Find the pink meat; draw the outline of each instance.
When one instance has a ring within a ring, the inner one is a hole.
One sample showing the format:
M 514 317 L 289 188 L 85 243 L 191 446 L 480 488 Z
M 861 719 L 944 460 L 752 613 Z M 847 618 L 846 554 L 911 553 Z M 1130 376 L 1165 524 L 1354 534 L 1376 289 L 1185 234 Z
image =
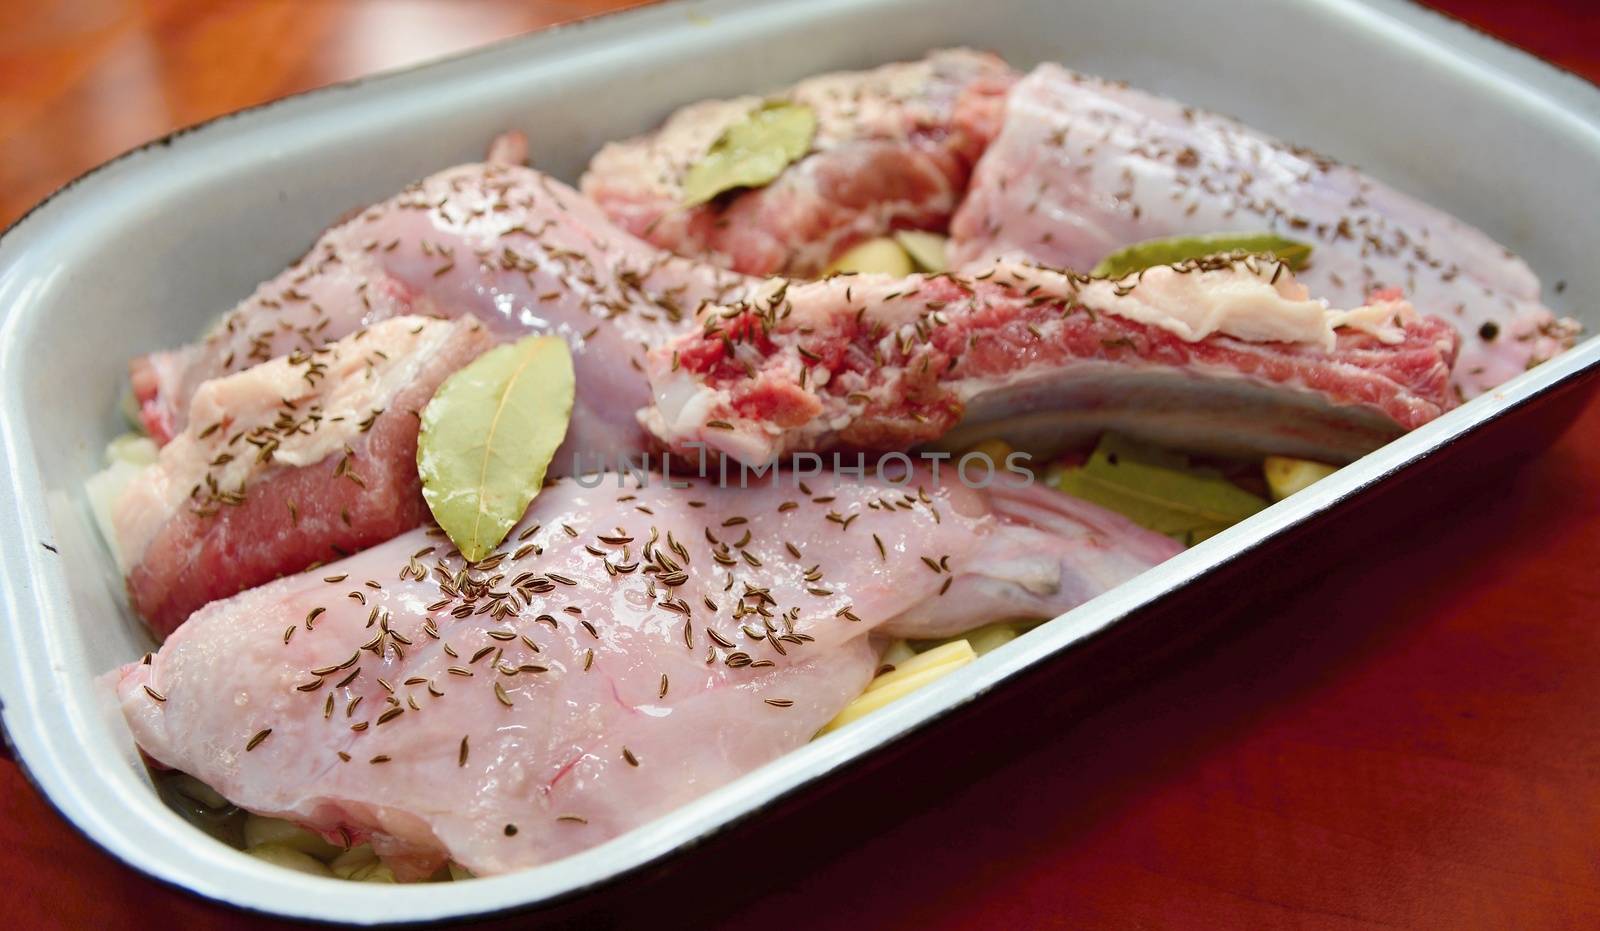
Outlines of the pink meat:
M 190 424 L 119 498 L 114 516 L 131 604 L 159 636 L 166 636 L 202 605 L 318 563 L 336 560 L 414 528 L 427 516 L 416 465 L 419 413 L 442 381 L 493 343 L 488 331 L 471 316 L 450 323 L 407 316 L 390 319 L 352 337 L 304 354 L 271 361 L 206 384 L 196 397 L 195 410 L 205 420 Z
M 257 288 L 198 344 L 134 361 L 132 380 L 146 426 L 162 442 L 186 427 L 188 400 L 203 382 L 297 350 L 311 350 L 393 316 L 414 313 L 449 317 L 473 313 L 500 339 L 547 331 L 565 336 L 572 347 L 579 391 L 568 449 L 610 456 L 639 449 L 642 439 L 633 412 L 648 401 L 648 389 L 638 365 L 643 349 L 683 330 L 699 304 L 736 297 L 747 284 L 737 275 L 668 255 L 618 229 L 575 191 L 529 168 L 504 164 L 473 164 L 442 171 L 327 231 L 297 264 Z M 562 468 L 571 458 L 563 452 L 555 461 Z
M 1385 319 L 1381 335 L 1349 327 L 1326 333 L 1329 345 L 1252 340 L 1215 332 L 1196 339 L 1122 315 L 1162 296 L 1147 290 L 1192 276 L 1221 312 L 1252 283 L 1276 301 L 1264 323 L 1275 326 L 1274 314 L 1318 310 L 1286 272 L 1235 259 L 1115 284 L 1008 262 L 974 276 L 843 276 L 780 290 L 753 302 L 707 311 L 702 329 L 656 351 L 648 362 L 657 403 L 642 418 L 660 441 L 689 458 L 703 447 L 747 463 L 761 463 L 795 450 L 901 449 L 938 439 L 953 447 L 996 431 L 1034 448 L 1058 448 L 1110 428 L 1185 447 L 1230 455 L 1291 454 L 1345 462 L 1439 415 L 1455 403 L 1447 384 L 1457 341 L 1448 323 L 1415 314 L 1403 301 L 1379 300 L 1374 310 Z
M 962 49 L 936 51 L 921 61 L 887 65 L 871 71 L 820 75 L 797 84 L 780 97 L 810 106 L 819 118 L 812 151 L 763 188 L 729 194 L 693 208 L 683 208 L 682 178 L 726 129 L 762 102 L 758 97 L 702 102 L 678 111 L 655 133 L 602 148 L 582 180 L 582 190 L 621 226 L 677 254 L 699 258 L 749 274 L 813 276 L 855 242 L 897 229 L 944 229 L 963 195 L 973 166 L 999 128 L 1005 95 L 1017 75 L 996 56 Z
M 753 479 L 749 488 L 644 486 L 612 476 L 591 490 L 568 478 L 545 489 L 496 557 L 467 567 L 438 533 L 420 529 L 335 564 L 245 592 L 199 611 L 151 657 L 108 676 L 139 747 L 161 764 L 193 774 L 245 809 L 300 822 L 339 842 L 369 842 L 403 879 L 425 878 L 447 858 L 485 876 L 525 868 L 570 855 L 635 828 L 804 744 L 869 682 L 879 655 L 870 635 L 932 636 L 1006 617 L 1053 617 L 1178 551 L 1177 544 L 1108 513 L 1041 488 L 973 490 L 916 474 L 904 486 L 823 476 Z
M 1314 245 L 1310 267 L 1298 276 L 1318 295 L 1347 307 L 1378 289 L 1400 287 L 1420 311 L 1452 322 L 1464 340 L 1452 382 L 1465 398 L 1481 393 L 1570 346 L 1580 325 L 1557 317 L 1541 303 L 1539 281 L 1525 263 L 1479 230 L 1343 165 L 1298 147 L 1289 146 L 1234 121 L 1136 90 L 1046 64 L 1019 82 L 1010 97 L 1004 127 L 977 167 L 970 194 L 952 223 L 952 259 L 962 264 L 1006 254 L 1026 256 L 1046 264 L 1087 272 L 1111 252 L 1138 241 L 1175 235 L 1273 231 Z

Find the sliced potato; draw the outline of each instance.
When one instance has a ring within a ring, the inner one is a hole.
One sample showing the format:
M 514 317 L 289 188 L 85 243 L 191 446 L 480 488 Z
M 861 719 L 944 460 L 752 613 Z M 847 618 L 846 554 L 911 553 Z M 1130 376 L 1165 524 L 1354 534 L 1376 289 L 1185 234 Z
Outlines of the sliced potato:
M 1020 632 L 1014 624 L 996 623 L 970 631 L 965 635 L 967 641 L 977 655 L 981 656 L 1017 638 Z
M 918 653 L 904 640 L 895 640 L 887 649 L 882 658 L 882 663 L 898 667 L 914 658 Z
M 877 678 L 865 692 L 850 703 L 818 733 L 824 734 L 840 728 L 913 692 L 925 685 L 972 662 L 977 657 L 965 640 L 946 645 L 956 649 L 944 655 L 944 662 L 922 666 L 904 674 L 898 669 Z M 946 647 L 940 647 L 919 655 L 918 659 L 935 654 Z
M 376 883 L 388 883 L 392 884 L 397 882 L 392 869 L 387 865 L 380 862 L 359 868 L 346 877 L 350 881 Z
M 962 661 L 969 661 L 976 656 L 969 642 L 963 639 L 950 642 L 918 654 L 896 665 L 895 670 L 876 677 L 868 685 L 866 691 L 869 692 L 892 685 L 897 682 L 919 674 L 927 669 L 939 667 L 951 662 Z
M 894 238 L 905 251 L 920 271 L 931 273 L 940 273 L 948 270 L 949 266 L 947 255 L 948 236 L 924 231 L 904 230 L 895 233 Z
M 1263 461 L 1263 473 L 1273 500 L 1282 500 L 1337 471 L 1337 467 L 1313 461 L 1279 456 L 1268 456 Z
M 153 440 L 146 436 L 130 432 L 118 436 L 109 443 L 104 454 L 108 463 L 125 462 L 133 465 L 142 466 L 153 464 L 159 456 L 159 449 Z
M 280 844 L 264 844 L 249 847 L 244 851 L 249 855 L 281 867 L 309 874 L 330 877 L 334 875 L 327 865 L 305 853 Z
M 834 260 L 824 271 L 824 275 L 840 273 L 885 274 L 900 277 L 911 274 L 913 270 L 912 261 L 900 244 L 890 237 L 882 237 L 862 242 Z
M 130 433 L 115 438 L 105 449 L 106 468 L 92 475 L 85 483 L 85 492 L 98 528 L 103 539 L 120 565 L 121 560 L 113 520 L 115 504 L 125 490 L 157 457 L 157 447 L 149 438 Z
M 953 636 L 930 641 L 912 641 L 912 647 L 926 652 L 961 641 L 966 641 L 977 655 L 981 656 L 1014 639 L 1035 625 L 1028 621 L 1011 619 L 992 623 L 971 629 Z
M 334 875 L 346 880 L 358 882 L 397 883 L 392 868 L 380 861 L 370 845 L 364 844 L 339 853 L 328 865 Z
M 330 860 L 341 853 L 341 849 L 311 831 L 289 821 L 249 814 L 244 822 L 244 840 L 247 847 L 266 845 L 277 845 L 300 851 L 324 861 Z
M 349 849 L 338 854 L 329 864 L 331 871 L 339 877 L 349 879 L 353 874 L 377 863 L 379 859 L 369 844 L 363 844 Z
M 142 468 L 125 462 L 114 462 L 106 468 L 90 476 L 85 483 L 85 491 L 98 532 L 117 565 L 121 566 L 123 561 L 116 535 L 113 515 L 116 503 L 126 489 L 141 474 Z
M 197 778 L 185 773 L 177 773 L 167 778 L 171 787 L 181 795 L 205 808 L 215 810 L 229 807 L 230 803 L 217 791 Z

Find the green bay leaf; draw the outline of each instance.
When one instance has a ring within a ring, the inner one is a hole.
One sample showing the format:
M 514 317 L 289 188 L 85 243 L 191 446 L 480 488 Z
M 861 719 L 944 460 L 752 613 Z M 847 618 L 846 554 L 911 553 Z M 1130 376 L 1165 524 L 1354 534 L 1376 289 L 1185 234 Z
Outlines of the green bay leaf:
M 1192 466 L 1183 455 L 1151 447 L 1107 433 L 1083 467 L 1065 469 L 1051 477 L 1057 489 L 1120 513 L 1148 529 L 1173 536 L 1192 545 L 1266 507 L 1269 502 L 1243 489 L 1212 470 Z
M 572 409 L 575 389 L 571 355 L 565 340 L 557 336 L 533 336 L 489 351 L 444 381 L 422 413 L 417 456 L 424 497 L 435 519 L 467 560 L 478 561 L 489 555 L 519 520 L 541 488 L 548 465 L 565 436 Z
M 1119 278 L 1148 268 L 1221 254 L 1239 252 L 1271 256 L 1283 262 L 1294 272 L 1304 268 L 1312 252 L 1311 245 L 1270 233 L 1219 233 L 1153 239 L 1133 244 L 1113 252 L 1094 267 L 1090 274 L 1097 277 Z
M 742 187 L 760 187 L 777 178 L 787 166 L 804 155 L 809 149 L 817 126 L 815 113 L 806 105 L 773 100 L 761 105 L 742 119 L 727 127 L 702 158 L 688 169 L 682 181 L 684 206 L 692 207 L 707 202 L 722 192 Z

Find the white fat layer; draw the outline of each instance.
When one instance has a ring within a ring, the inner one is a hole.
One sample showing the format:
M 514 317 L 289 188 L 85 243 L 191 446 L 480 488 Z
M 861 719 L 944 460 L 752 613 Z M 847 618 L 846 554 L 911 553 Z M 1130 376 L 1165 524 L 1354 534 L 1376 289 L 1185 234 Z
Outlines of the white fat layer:
M 1048 298 L 1167 330 L 1187 342 L 1197 342 L 1217 333 L 1250 342 L 1271 342 L 1310 345 L 1332 352 L 1339 328 L 1367 332 L 1388 345 L 1404 341 L 1404 330 L 1396 323 L 1415 313 L 1406 300 L 1378 300 L 1353 309 L 1334 309 L 1326 300 L 1313 299 L 1288 269 L 1271 260 L 1243 260 L 1219 269 L 1182 271 L 1172 266 L 1157 266 L 1119 280 L 1077 278 L 1063 271 L 1016 260 L 1003 260 L 985 267 L 984 279 L 1008 284 L 1031 299 Z M 839 292 L 849 289 L 851 307 L 868 307 L 873 319 L 890 329 L 889 339 L 901 338 L 927 314 L 927 304 L 912 279 L 872 274 L 833 277 L 816 285 L 795 287 L 777 278 L 763 283 L 752 296 L 751 304 L 763 308 L 785 298 L 793 303 L 792 323 L 818 324 L 839 306 Z
M 1327 301 L 1311 298 L 1306 288 L 1276 262 L 1265 260 L 1258 262 L 1237 262 L 1222 269 L 1184 271 L 1172 266 L 1158 266 L 1120 280 L 1102 279 L 1077 284 L 1062 272 L 1018 262 L 1001 263 L 997 278 L 1015 280 L 1050 296 L 1075 301 L 1094 310 L 1166 330 L 1186 341 L 1198 342 L 1216 333 L 1251 342 L 1276 342 L 1311 345 L 1330 352 L 1336 347 L 1337 329 L 1347 328 L 1369 333 L 1387 344 L 1401 343 L 1405 335 L 1394 319 L 1412 311 L 1404 300 L 1383 300 L 1349 310 L 1331 309 Z
M 415 380 L 424 364 L 450 338 L 454 323 L 416 316 L 400 316 L 378 323 L 309 354 L 280 357 L 200 385 L 191 402 L 186 429 L 160 450 L 159 458 L 125 488 L 113 507 L 112 520 L 125 572 L 141 558 L 144 550 L 165 522 L 187 502 L 194 487 L 208 487 L 208 476 L 213 477 L 219 490 L 232 492 L 247 487 L 260 473 L 279 466 L 300 467 L 322 461 L 355 441 L 362 431 L 360 424 L 385 407 L 389 400 Z M 271 432 L 278 445 L 265 459 L 259 447 L 241 438 L 254 430 L 273 426 L 293 403 L 293 417 L 304 424 L 299 430 Z
M 638 412 L 639 421 L 645 429 L 673 443 L 704 443 L 706 448 L 747 462 L 758 463 L 767 461 L 776 451 L 775 442 L 781 431 L 774 425 L 740 420 L 731 431 L 708 426 L 732 400 L 727 392 L 708 387 L 681 372 L 658 380 L 653 405 Z
M 1085 278 L 1020 261 L 1001 260 L 984 277 L 1035 299 L 1041 297 L 1163 329 L 1190 343 L 1219 334 L 1252 343 L 1308 344 L 1329 353 L 1335 349 L 1338 329 L 1359 330 L 1391 345 L 1404 340 L 1404 330 L 1397 324 L 1415 313 L 1405 300 L 1382 300 L 1350 310 L 1332 309 L 1326 301 L 1311 298 L 1289 271 L 1273 261 L 1246 259 L 1213 270 L 1161 266 L 1118 280 Z M 771 424 L 730 414 L 731 393 L 707 385 L 683 371 L 664 376 L 659 369 L 654 375 L 655 410 L 640 413 L 643 426 L 669 442 L 697 441 L 746 461 L 764 461 L 784 449 L 805 448 L 819 435 L 844 428 L 858 412 L 856 402 L 787 432 Z M 913 280 L 883 275 L 865 274 L 833 277 L 812 285 L 795 286 L 783 279 L 770 279 L 755 289 L 750 306 L 781 312 L 789 326 L 772 338 L 790 344 L 760 377 L 800 378 L 803 365 L 789 335 L 822 323 L 842 305 L 869 309 L 873 320 L 885 328 L 879 347 L 883 358 L 893 358 L 900 343 L 913 341 L 929 307 Z M 833 374 L 823 366 L 807 367 L 807 383 L 813 390 L 827 383 Z M 879 370 L 886 383 L 876 390 L 892 395 L 903 372 Z M 1044 324 L 1041 339 L 1053 339 L 1060 330 L 1059 320 Z M 1024 367 L 1008 377 L 1030 381 L 1038 374 Z M 732 430 L 707 426 L 716 419 L 730 420 Z M 974 383 L 962 392 L 969 397 L 980 387 Z M 779 374 L 770 369 L 775 361 L 788 371 Z

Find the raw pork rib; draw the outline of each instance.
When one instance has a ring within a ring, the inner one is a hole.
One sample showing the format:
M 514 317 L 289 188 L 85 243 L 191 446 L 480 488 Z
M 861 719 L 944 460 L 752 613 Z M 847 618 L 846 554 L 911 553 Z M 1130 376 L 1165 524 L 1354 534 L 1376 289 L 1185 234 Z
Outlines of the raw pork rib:
M 534 170 L 515 165 L 473 164 L 442 171 L 325 233 L 298 264 L 264 284 L 230 313 L 200 344 L 135 361 L 132 379 L 148 430 L 161 442 L 185 427 L 187 402 L 202 382 L 293 351 L 312 349 L 394 315 L 410 313 L 446 316 L 475 313 L 498 338 L 553 331 L 566 337 L 573 348 L 578 393 L 566 449 L 609 456 L 638 449 L 642 438 L 633 412 L 648 401 L 648 389 L 636 362 L 643 349 L 681 331 L 699 304 L 737 296 L 746 285 L 737 275 L 670 256 L 614 227 L 586 198 Z M 552 464 L 559 474 L 571 460 L 563 450 Z
M 202 384 L 190 403 L 188 428 L 161 449 L 158 461 L 144 470 L 118 499 L 113 517 L 131 604 L 159 635 L 167 635 L 199 606 L 319 562 L 339 558 L 412 529 L 427 517 L 416 466 L 418 415 L 441 382 L 494 343 L 484 326 L 470 316 L 451 322 L 410 316 L 391 318 L 333 344 L 296 352 Z
M 1464 341 L 1453 382 L 1464 396 L 1474 396 L 1570 346 L 1579 326 L 1573 320 L 1559 320 L 1541 303 L 1539 282 L 1527 265 L 1475 228 L 1361 174 L 1304 149 L 1287 146 L 1233 121 L 1116 84 L 1046 64 L 1021 81 L 1010 96 L 1004 128 L 975 171 L 971 191 L 952 224 L 952 258 L 967 263 L 1008 253 L 1024 255 L 1049 265 L 1087 271 L 1112 251 L 1138 241 L 1174 235 L 1269 230 L 1313 244 L 1311 266 L 1299 276 L 1314 293 L 1341 306 L 1354 306 L 1376 289 L 1401 288 L 1420 311 L 1454 322 Z
M 640 486 L 612 475 L 591 491 L 568 479 L 546 488 L 497 556 L 467 568 L 437 532 L 418 530 L 319 571 L 280 580 L 198 611 L 154 656 L 109 675 L 140 748 L 160 763 L 193 774 L 245 809 L 294 820 L 336 839 L 370 843 L 405 879 L 427 876 L 448 858 L 482 875 L 547 863 L 621 834 L 804 744 L 869 682 L 878 658 L 868 632 L 932 636 L 1006 616 L 1054 616 L 1178 551 L 1178 545 L 1114 515 L 1045 490 L 933 486 L 923 472 L 902 487 L 821 476 L 798 490 L 792 475 L 741 488 Z
M 763 102 L 756 96 L 697 103 L 679 111 L 656 133 L 602 148 L 582 180 L 582 190 L 624 228 L 678 254 L 702 258 L 751 275 L 814 276 L 854 242 L 901 228 L 944 229 L 962 196 L 974 164 L 999 128 L 1006 93 L 1017 75 L 998 57 L 966 49 L 936 51 L 921 61 L 887 65 L 871 71 L 821 75 L 799 83 L 780 97 L 811 106 L 819 122 L 813 150 L 766 187 L 725 196 L 693 208 L 683 209 L 682 178 L 727 128 Z
M 762 463 L 796 450 L 892 450 L 939 439 L 953 449 L 995 432 L 1034 452 L 1048 452 L 1111 428 L 1164 444 L 1227 455 L 1278 453 L 1346 462 L 1437 416 L 1455 404 L 1447 383 L 1458 337 L 1444 321 L 1419 315 L 1393 295 L 1376 296 L 1373 304 L 1350 311 L 1331 311 L 1275 263 L 1234 256 L 1154 269 L 1119 282 L 1004 261 L 975 276 L 843 276 L 769 291 L 749 302 L 705 311 L 701 330 L 653 352 L 648 362 L 656 404 L 640 418 L 663 443 L 690 458 L 701 455 L 693 443 L 746 463 Z

